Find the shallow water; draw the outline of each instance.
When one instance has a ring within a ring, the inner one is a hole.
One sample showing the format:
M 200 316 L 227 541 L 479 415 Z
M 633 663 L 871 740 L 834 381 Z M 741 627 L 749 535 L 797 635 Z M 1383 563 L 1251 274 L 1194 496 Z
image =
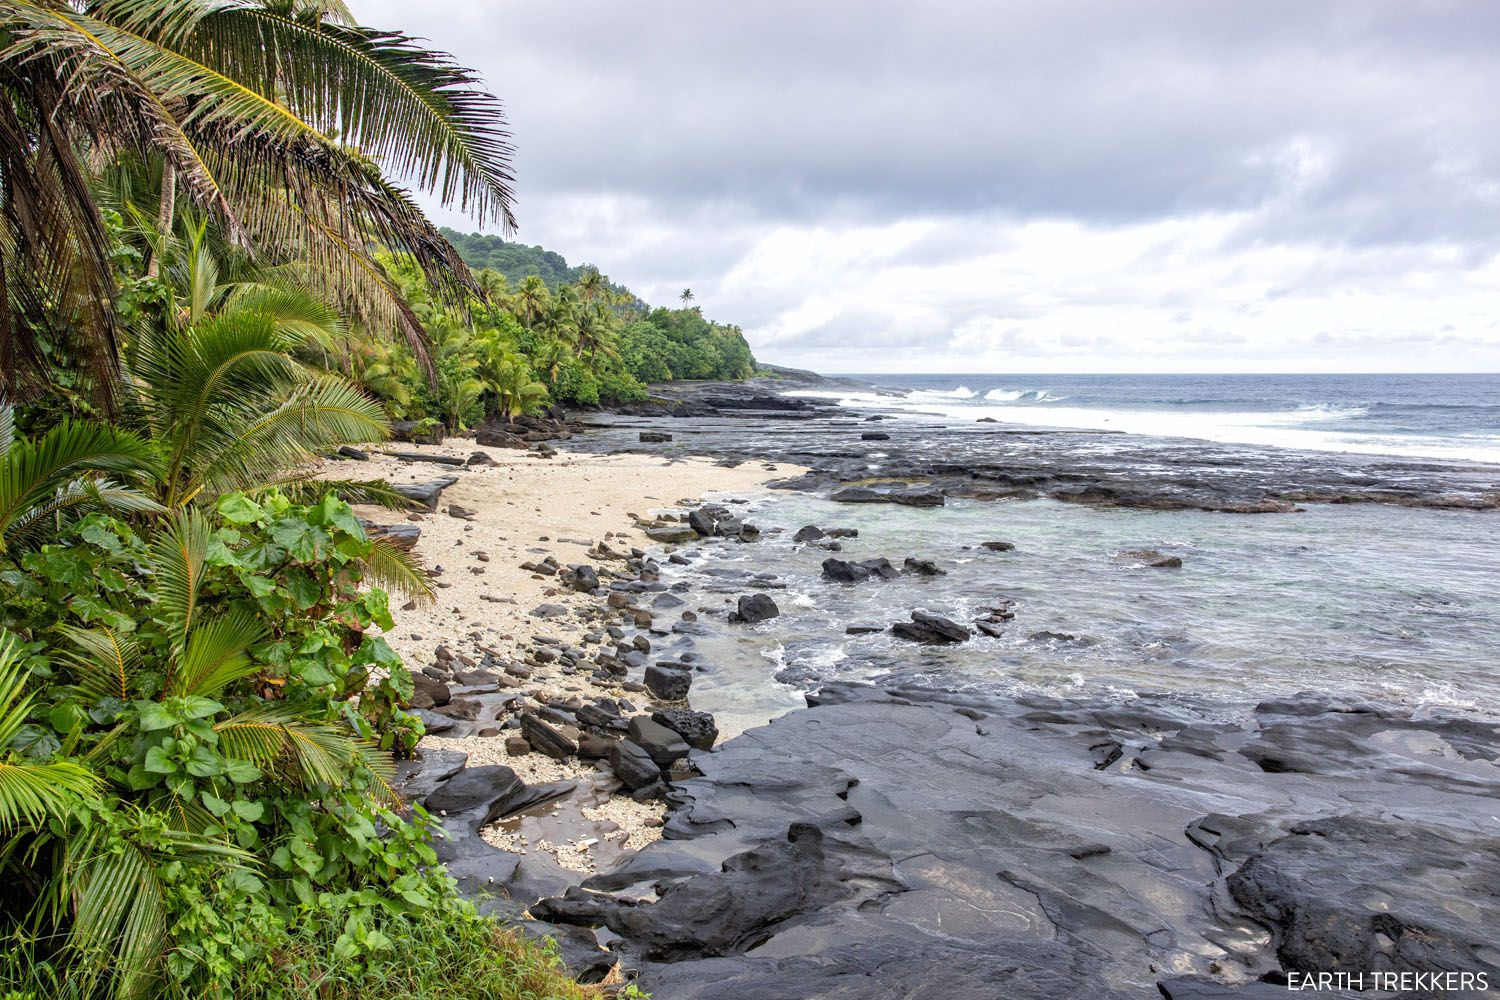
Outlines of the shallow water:
M 668 566 L 663 580 L 690 584 L 695 602 L 713 611 L 760 587 L 722 575 L 727 571 L 775 574 L 781 617 L 754 627 L 724 625 L 704 616 L 708 633 L 694 639 L 713 668 L 694 683 L 694 705 L 721 715 L 730 727 L 752 724 L 801 703 L 801 693 L 827 680 L 889 678 L 1063 696 L 1176 694 L 1235 716 L 1261 699 L 1310 690 L 1413 707 L 1500 714 L 1499 522 L 1485 514 L 1373 506 L 1315 506 L 1294 515 L 1242 515 L 1087 508 L 1043 499 L 1000 503 L 953 500 L 940 509 L 838 504 L 807 494 L 777 494 L 740 509 L 767 534 L 760 543 L 706 542 L 692 567 Z M 889 624 L 920 608 L 967 624 L 983 606 L 1013 599 L 1016 616 L 999 640 L 981 636 L 959 646 L 922 647 L 882 634 L 846 636 L 848 623 Z M 830 555 L 853 560 L 884 556 L 898 566 L 906 556 L 936 560 L 948 575 L 840 585 L 821 579 L 821 562 Z M 793 544 L 790 536 L 803 524 L 860 529 L 838 554 Z M 1131 549 L 1157 549 L 1184 558 L 1179 570 L 1145 568 L 1118 555 Z M 1011 540 L 1016 551 L 996 554 L 977 547 L 982 540 Z M 1045 631 L 1074 639 L 1032 638 Z

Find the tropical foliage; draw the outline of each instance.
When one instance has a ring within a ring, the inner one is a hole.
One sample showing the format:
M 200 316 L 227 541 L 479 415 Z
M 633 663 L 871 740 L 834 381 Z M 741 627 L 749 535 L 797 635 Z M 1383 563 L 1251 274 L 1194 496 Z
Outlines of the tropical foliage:
M 209 509 L 185 508 L 138 526 L 101 512 L 86 514 L 0 574 L 0 827 L 7 839 L 0 853 L 0 932 L 5 938 L 0 984 L 33 996 L 323 996 L 323 982 L 356 978 L 405 952 L 395 943 L 412 933 L 431 943 L 435 921 L 477 950 L 497 933 L 457 899 L 430 846 L 430 824 L 420 808 L 405 811 L 391 787 L 392 754 L 410 751 L 422 726 L 398 708 L 411 693 L 410 676 L 374 628 L 392 626 L 383 591 L 361 586 L 370 544 L 348 505 L 330 495 L 306 507 L 270 491 L 256 499 L 230 492 Z M 326 933 L 325 948 L 301 963 L 306 990 L 286 990 L 279 968 Z
M 434 286 L 452 295 L 475 287 L 463 262 L 407 195 L 376 168 L 377 161 L 442 200 L 506 225 L 512 222 L 508 140 L 498 102 L 478 89 L 472 74 L 400 33 L 355 26 L 342 3 L 299 4 L 220 0 L 7 0 L 0 4 L 0 333 L 5 384 L 12 398 L 34 398 L 46 389 L 59 358 L 86 372 L 94 399 L 113 406 L 123 332 L 114 304 L 114 250 L 89 165 L 113 163 L 120 172 L 154 180 L 156 211 L 141 213 L 154 249 L 171 236 L 179 203 L 212 218 L 228 240 L 295 272 L 299 279 L 377 331 L 398 334 L 425 365 L 426 334 L 369 247 L 407 252 Z
M 425 386 L 416 361 L 398 346 L 384 350 L 362 377 L 370 347 L 351 345 L 342 356 L 342 365 L 366 390 L 384 400 L 394 416 L 437 420 L 451 429 L 540 409 L 552 403 L 583 405 L 638 402 L 647 398 L 646 385 L 678 379 L 742 379 L 755 374 L 755 361 L 739 328 L 707 321 L 698 308 L 653 309 L 590 266 L 571 267 L 557 254 L 477 234 L 462 236 L 445 229 L 468 260 L 487 297 L 461 309 L 439 300 L 418 270 L 394 259 L 385 262 L 435 341 L 436 378 Z

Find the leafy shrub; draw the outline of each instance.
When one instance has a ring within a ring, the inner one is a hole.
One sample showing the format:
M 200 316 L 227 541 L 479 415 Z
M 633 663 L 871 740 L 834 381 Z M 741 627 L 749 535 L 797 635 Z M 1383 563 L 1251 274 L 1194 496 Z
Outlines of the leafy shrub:
M 554 399 L 560 402 L 582 405 L 598 405 L 600 398 L 600 384 L 594 373 L 579 359 L 569 359 L 560 365 L 551 392 Z
M 0 732 L 13 731 L 11 771 L 69 764 L 92 774 L 99 788 L 56 796 L 44 790 L 34 815 L 0 809 L 0 824 L 15 834 L 0 856 L 0 935 L 6 937 L 0 983 L 37 989 L 50 977 L 83 997 L 166 987 L 196 995 L 243 996 L 237 982 L 276 962 L 311 919 L 340 922 L 328 966 L 356 979 L 363 963 L 376 962 L 413 920 L 467 921 L 473 917 L 436 866 L 427 816 L 417 807 L 406 817 L 389 785 L 390 751 L 408 751 L 422 732 L 419 722 L 398 709 L 411 694 L 410 674 L 372 626 L 391 627 L 384 591 L 361 588 L 363 562 L 373 550 L 348 505 L 332 495 L 302 507 L 273 492 L 254 500 L 237 493 L 222 498 L 211 516 L 180 511 L 148 535 L 103 514 L 89 515 L 0 575 L 5 654 L 43 684 L 20 709 L 0 698 Z

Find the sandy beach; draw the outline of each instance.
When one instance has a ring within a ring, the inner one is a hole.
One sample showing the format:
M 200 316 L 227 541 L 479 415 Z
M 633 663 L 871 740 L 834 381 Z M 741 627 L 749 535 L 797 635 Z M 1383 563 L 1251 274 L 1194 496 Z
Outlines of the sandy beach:
M 615 784 L 606 771 L 574 756 L 560 762 L 536 752 L 510 755 L 506 738 L 519 735 L 504 720 L 552 702 L 626 695 L 643 707 L 648 699 L 538 654 L 538 637 L 581 648 L 598 647 L 607 614 L 603 594 L 621 561 L 599 557 L 600 543 L 621 556 L 652 546 L 640 523 L 707 498 L 746 498 L 766 489 L 766 482 L 805 471 L 795 466 L 747 463 L 731 468 L 706 458 L 667 458 L 635 454 L 597 455 L 560 452 L 550 459 L 531 451 L 476 446 L 472 439 L 452 439 L 440 446 L 393 444 L 369 450 L 370 461 L 325 461 L 318 473 L 326 478 L 383 479 L 394 485 L 423 483 L 450 475 L 458 480 L 442 492 L 437 511 L 406 514 L 368 505 L 356 508 L 363 519 L 375 525 L 416 524 L 422 533 L 412 551 L 432 574 L 433 600 L 404 604 L 392 597 L 395 628 L 386 638 L 413 672 L 446 677 L 455 669 L 504 666 L 500 690 L 520 696 L 494 721 L 480 720 L 475 735 L 428 734 L 420 748 L 468 753 L 468 765 L 505 764 L 528 784 L 574 780 L 578 791 L 541 814 L 515 817 L 482 831 L 492 844 L 521 853 L 544 850 L 566 868 L 587 873 L 658 837 L 663 805 L 609 794 Z M 524 568 L 552 556 L 562 565 L 586 563 L 595 567 L 605 587 L 592 596 L 561 586 L 557 576 Z M 393 451 L 468 460 L 481 453 L 491 464 L 455 466 L 397 457 Z M 542 619 L 530 613 L 544 603 L 565 608 L 567 613 Z M 455 698 L 467 692 L 455 685 Z

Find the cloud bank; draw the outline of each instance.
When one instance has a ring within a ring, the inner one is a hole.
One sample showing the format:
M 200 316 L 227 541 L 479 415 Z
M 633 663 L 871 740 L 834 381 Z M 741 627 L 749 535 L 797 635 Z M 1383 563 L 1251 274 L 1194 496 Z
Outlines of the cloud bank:
M 1500 126 L 1493 93 L 1500 5 L 1382 0 L 1364 3 L 1036 2 L 833 0 L 726 5 L 667 0 L 499 5 L 463 0 L 424 5 L 368 0 L 355 5 L 361 19 L 422 34 L 481 72 L 507 105 L 518 144 L 520 238 L 595 264 L 651 301 L 666 302 L 689 285 L 708 316 L 742 325 L 761 359 L 831 371 L 1500 371 Z M 444 223 L 472 229 L 456 212 L 434 212 Z

